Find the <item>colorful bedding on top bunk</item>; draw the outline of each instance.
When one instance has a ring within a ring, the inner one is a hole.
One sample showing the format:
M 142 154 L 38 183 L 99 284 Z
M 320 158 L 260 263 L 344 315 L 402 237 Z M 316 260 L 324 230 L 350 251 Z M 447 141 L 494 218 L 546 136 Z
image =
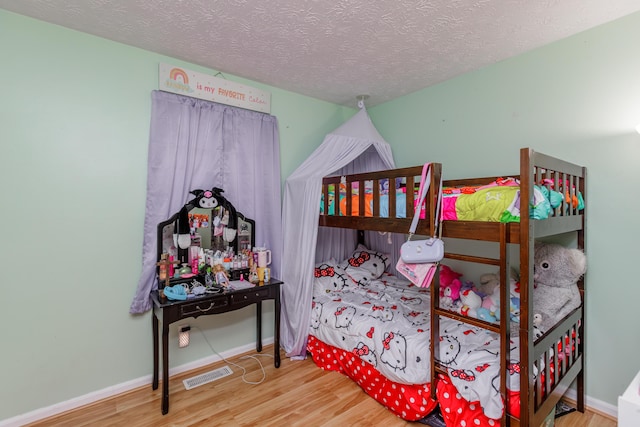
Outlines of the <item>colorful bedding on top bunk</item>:
M 379 217 L 389 218 L 389 195 L 388 180 L 381 180 L 379 193 L 380 207 Z M 406 218 L 406 190 L 403 186 L 395 189 L 396 195 L 396 218 Z M 365 183 L 364 197 L 365 199 L 365 216 L 369 217 L 373 216 L 373 189 L 371 185 L 371 180 Z M 359 183 L 356 182 L 352 184 L 352 199 L 351 216 L 359 216 Z M 343 182 L 340 187 L 339 209 L 342 216 L 346 215 L 347 208 L 346 186 Z M 335 190 L 332 184 L 329 190 L 329 198 L 328 215 L 335 215 Z M 324 193 L 321 198 L 320 211 L 324 212 Z M 417 198 L 417 188 L 414 193 L 414 198 Z
M 503 222 L 520 222 L 520 193 L 519 180 L 512 178 L 500 178 L 486 185 L 459 187 L 443 187 L 443 202 L 442 210 L 443 220 Z M 552 183 L 548 180 L 544 180 L 541 185 L 534 185 L 533 202 L 530 207 L 530 214 L 532 219 L 547 219 L 553 210 L 560 206 L 564 198 L 573 208 L 583 209 L 584 203 L 581 193 L 572 196 L 569 192 L 562 193 L 552 189 Z M 404 188 L 398 188 L 396 192 L 396 218 L 406 218 L 406 196 Z M 380 217 L 389 217 L 389 205 L 388 190 L 381 189 L 380 196 Z M 365 185 L 365 216 L 373 216 L 373 191 L 371 187 Z M 356 182 L 352 190 L 352 216 L 359 216 L 359 196 Z M 345 186 L 341 183 L 340 190 L 340 215 L 347 215 Z M 335 215 L 335 192 L 330 190 L 328 214 Z M 323 211 L 324 197 L 321 199 L 321 214 Z
M 502 222 L 520 222 L 520 185 L 519 180 L 512 178 L 500 178 L 486 185 L 464 187 L 460 188 L 451 187 L 443 189 L 443 220 L 481 221 Z M 543 185 L 534 185 L 533 203 L 529 206 L 531 219 L 547 219 L 553 210 L 560 206 L 563 200 L 563 194 L 550 188 L 551 182 L 545 181 Z M 565 194 L 566 200 L 574 208 L 581 210 L 584 206 L 582 195 L 578 192 L 576 196 L 572 196 L 568 193 Z
M 317 364 L 324 369 L 342 372 L 354 379 L 367 393 L 400 417 L 409 420 L 416 420 L 428 414 L 436 404 L 429 398 L 430 365 L 430 299 L 428 291 L 384 272 L 388 264 L 388 256 L 360 246 L 346 262 L 329 261 L 318 265 L 315 270 L 313 305 L 308 350 Z M 503 415 L 503 402 L 499 392 L 500 346 L 499 336 L 487 330 L 442 317 L 441 322 L 440 362 L 448 368 L 449 380 L 465 400 L 464 405 L 475 404 L 481 407 L 485 417 L 497 420 Z M 508 387 L 515 394 L 519 389 L 519 348 L 517 339 L 511 342 Z M 517 416 L 519 412 L 518 400 L 512 398 L 510 412 Z

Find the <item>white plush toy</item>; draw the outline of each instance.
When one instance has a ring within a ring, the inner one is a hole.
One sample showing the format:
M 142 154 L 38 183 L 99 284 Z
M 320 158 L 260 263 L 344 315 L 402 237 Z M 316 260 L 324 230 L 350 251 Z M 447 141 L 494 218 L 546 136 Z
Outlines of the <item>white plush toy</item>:
M 460 299 L 462 306 L 460 309 L 460 313 L 461 315 L 478 318 L 477 312 L 482 304 L 482 299 L 476 292 L 471 289 L 464 289 L 460 294 Z
M 533 306 L 533 312 L 541 315 L 541 328 L 546 332 L 573 310 L 580 306 L 582 302 L 577 283 L 580 278 L 586 271 L 586 257 L 581 250 L 566 248 L 560 245 L 545 243 L 536 243 L 534 257 L 534 279 Z

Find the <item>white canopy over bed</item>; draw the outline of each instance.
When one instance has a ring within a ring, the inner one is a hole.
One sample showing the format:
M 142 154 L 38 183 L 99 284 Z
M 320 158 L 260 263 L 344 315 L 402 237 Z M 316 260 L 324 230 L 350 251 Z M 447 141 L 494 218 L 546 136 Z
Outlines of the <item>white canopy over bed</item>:
M 382 137 L 372 123 L 364 106 L 352 118 L 326 136 L 323 143 L 286 179 L 283 209 L 283 224 L 284 246 L 281 272 L 284 283 L 282 290 L 282 306 L 281 341 L 287 355 L 292 358 L 304 358 L 311 314 L 314 264 L 331 257 L 344 259 L 354 248 L 356 230 L 332 229 L 318 226 L 322 181 L 324 176 L 341 175 L 396 168 L 390 146 Z M 346 239 L 350 233 L 352 240 Z

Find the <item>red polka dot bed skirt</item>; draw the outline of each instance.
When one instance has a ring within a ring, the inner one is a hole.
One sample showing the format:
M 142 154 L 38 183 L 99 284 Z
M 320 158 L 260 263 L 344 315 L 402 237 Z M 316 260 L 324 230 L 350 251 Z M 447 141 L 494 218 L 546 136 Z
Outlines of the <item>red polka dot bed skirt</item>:
M 355 382 L 369 395 L 399 417 L 409 421 L 415 421 L 427 416 L 436 406 L 436 402 L 430 396 L 430 384 L 407 385 L 391 381 L 382 375 L 370 364 L 360 359 L 360 357 L 351 352 L 334 347 L 325 343 L 310 335 L 308 340 L 307 349 L 315 363 L 322 369 L 339 372 L 349 377 Z
M 408 421 L 415 421 L 423 418 L 431 412 L 439 402 L 442 414 L 447 426 L 499 426 L 501 421 L 485 417 L 479 402 L 467 402 L 458 392 L 445 375 L 440 377 L 437 388 L 437 402 L 430 397 L 430 384 L 416 384 L 410 385 L 397 383 L 386 378 L 370 364 L 362 360 L 354 353 L 331 346 L 310 335 L 307 346 L 307 350 L 316 364 L 322 369 L 339 372 L 349 377 L 361 387 L 366 393 L 399 417 Z M 510 392 L 509 407 L 509 413 L 519 417 L 520 409 L 518 392 Z
M 437 387 L 437 396 L 443 417 L 447 426 L 468 426 L 491 427 L 500 425 L 500 420 L 493 419 L 489 418 L 484 414 L 479 402 L 468 402 L 460 395 L 454 385 L 450 382 L 446 376 L 440 375 Z M 510 392 L 509 407 L 509 413 L 517 417 L 520 412 L 520 404 L 518 392 Z

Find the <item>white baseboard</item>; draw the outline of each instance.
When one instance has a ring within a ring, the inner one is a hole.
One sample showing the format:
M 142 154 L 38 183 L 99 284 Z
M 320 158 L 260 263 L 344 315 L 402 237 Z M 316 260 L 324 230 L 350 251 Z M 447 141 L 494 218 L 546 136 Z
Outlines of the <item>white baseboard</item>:
M 40 420 L 99 401 L 141 387 L 151 384 L 152 380 L 152 375 L 147 375 L 136 379 L 105 388 L 97 391 L 46 407 L 42 408 L 4 420 L 0 420 L 0 427 L 19 427 Z M 220 361 L 220 360 L 232 357 L 255 350 L 255 344 L 251 343 L 246 345 L 234 348 L 221 353 L 222 358 L 215 355 L 210 356 L 169 369 L 170 376 L 193 370 Z M 268 345 L 273 344 L 274 340 L 272 337 L 263 339 L 263 344 Z
M 587 395 L 585 398 L 585 406 L 592 411 L 596 411 L 609 416 L 617 420 L 618 410 L 617 406 L 597 399 L 591 397 Z M 577 393 L 575 390 L 570 388 L 567 391 L 564 396 L 569 399 L 575 401 L 577 400 Z

